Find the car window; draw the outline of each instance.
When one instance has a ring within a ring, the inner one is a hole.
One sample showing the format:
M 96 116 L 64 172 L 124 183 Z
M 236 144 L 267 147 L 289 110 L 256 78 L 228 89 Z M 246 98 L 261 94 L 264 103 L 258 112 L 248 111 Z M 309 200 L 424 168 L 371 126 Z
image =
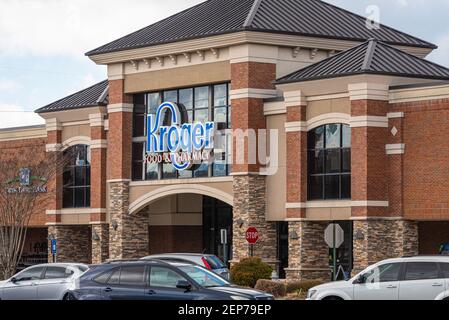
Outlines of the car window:
M 123 267 L 121 268 L 120 279 L 120 285 L 137 286 L 145 286 L 145 279 L 144 281 L 145 273 L 145 266 L 129 266 L 127 267 Z
M 110 285 L 114 285 L 119 284 L 120 278 L 120 272 L 121 268 L 117 268 L 113 270 L 112 274 L 107 283 Z
M 439 279 L 439 273 L 438 264 L 433 262 L 411 262 L 406 264 L 406 271 L 404 280 L 407 281 L 418 280 Z
M 68 268 L 62 267 L 55 267 L 51 266 L 53 267 L 47 267 L 46 271 L 45 272 L 44 279 L 62 279 L 69 278 L 72 274 L 73 276 L 74 271 Z
M 449 263 L 441 263 L 440 265 L 442 269 L 444 276 L 444 278 L 449 278 Z
M 88 266 L 82 265 L 75 265 L 74 268 L 75 268 L 82 272 L 86 272 L 89 268 Z
M 175 288 L 176 288 L 178 281 L 186 281 L 186 279 L 182 276 L 170 269 L 165 267 L 151 267 L 150 275 L 150 279 L 149 279 L 151 288 L 152 287 Z
M 198 266 L 181 266 L 179 268 L 195 281 L 198 285 L 205 287 L 215 287 L 228 286 L 229 284 L 228 282 L 214 273 L 207 270 Z
M 366 283 L 391 282 L 398 281 L 401 267 L 401 263 L 392 263 L 388 264 L 381 265 L 370 270 L 366 273 L 363 276 L 365 280 L 365 284 Z
M 102 284 L 106 284 L 108 281 L 111 275 L 114 270 L 113 270 L 101 274 L 93 279 L 96 282 Z
M 41 277 L 44 267 L 34 267 L 36 268 L 29 269 L 24 271 L 18 275 L 17 274 L 16 280 L 18 281 L 22 281 L 39 280 Z
M 206 260 L 209 264 L 212 270 L 221 269 L 226 267 L 224 265 L 218 257 L 214 256 L 206 256 Z

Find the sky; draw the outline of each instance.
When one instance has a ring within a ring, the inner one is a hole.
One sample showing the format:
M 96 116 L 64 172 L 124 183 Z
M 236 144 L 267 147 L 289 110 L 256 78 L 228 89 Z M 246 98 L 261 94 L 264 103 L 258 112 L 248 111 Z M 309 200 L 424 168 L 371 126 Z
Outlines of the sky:
M 83 54 L 88 51 L 153 23 L 203 1 L 202 0 L 35 0 L 0 0 L 0 128 L 39 124 L 43 123 L 42 119 L 33 112 L 34 110 L 105 79 L 106 75 L 106 67 L 97 65 Z M 326 1 L 364 16 L 370 16 L 374 13 L 382 23 L 438 45 L 439 49 L 430 55 L 428 59 L 449 67 L 449 21 L 446 16 L 449 9 L 449 0 L 326 0 Z

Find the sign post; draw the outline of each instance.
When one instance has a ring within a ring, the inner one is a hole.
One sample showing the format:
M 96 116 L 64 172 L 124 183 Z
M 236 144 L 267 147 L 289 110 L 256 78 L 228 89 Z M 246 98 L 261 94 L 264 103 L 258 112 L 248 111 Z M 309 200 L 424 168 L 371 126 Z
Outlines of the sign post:
M 228 240 L 227 230 L 225 229 L 221 229 L 220 233 L 221 237 L 221 243 L 223 247 L 223 256 L 224 262 L 227 266 L 228 262 L 228 252 L 227 248 Z
M 259 237 L 258 230 L 254 227 L 249 227 L 246 232 L 246 239 L 249 244 L 249 253 L 250 257 L 253 257 L 254 255 L 254 244 L 256 244 L 259 239 Z
M 336 281 L 337 279 L 337 249 L 343 244 L 344 240 L 344 231 L 340 226 L 340 225 L 336 223 L 332 223 L 326 228 L 324 237 L 327 244 L 332 250 L 333 248 L 333 280 Z
M 51 239 L 51 250 L 53 258 L 53 263 L 54 263 L 58 262 L 56 261 L 57 245 L 57 240 L 55 239 Z

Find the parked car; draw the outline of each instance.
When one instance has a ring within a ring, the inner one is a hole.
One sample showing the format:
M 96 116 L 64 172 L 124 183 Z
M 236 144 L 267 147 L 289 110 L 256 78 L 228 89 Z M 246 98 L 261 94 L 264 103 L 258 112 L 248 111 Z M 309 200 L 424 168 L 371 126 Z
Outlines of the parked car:
M 308 300 L 449 300 L 449 256 L 419 256 L 417 257 L 408 257 L 386 260 L 369 267 L 348 281 L 342 281 L 329 283 L 315 287 L 310 289 L 307 296 Z
M 89 269 L 88 265 L 80 264 L 70 264 L 63 263 L 59 264 L 44 264 L 30 267 L 18 273 L 9 279 L 5 281 L 0 282 L 0 300 L 61 300 L 66 299 L 69 289 L 74 287 L 76 281 L 83 273 Z
M 210 254 L 202 254 L 180 253 L 176 253 L 172 254 L 167 254 L 151 255 L 142 259 L 157 259 L 166 261 L 183 262 L 194 263 L 194 264 L 202 266 L 228 280 L 230 280 L 230 271 L 222 261 L 217 256 Z
M 118 261 L 99 265 L 82 275 L 78 283 L 78 287 L 70 292 L 70 298 L 77 300 L 272 300 L 273 296 L 256 290 L 237 287 L 232 285 L 226 280 L 212 272 L 198 265 L 176 262 L 169 262 L 158 260 L 148 260 Z

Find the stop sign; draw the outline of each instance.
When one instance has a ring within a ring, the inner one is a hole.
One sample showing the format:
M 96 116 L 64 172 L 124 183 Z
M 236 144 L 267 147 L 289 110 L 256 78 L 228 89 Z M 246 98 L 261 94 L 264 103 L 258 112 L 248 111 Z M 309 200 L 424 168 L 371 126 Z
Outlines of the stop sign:
M 259 238 L 258 230 L 254 227 L 251 227 L 247 229 L 246 234 L 246 239 L 249 244 L 256 244 Z

